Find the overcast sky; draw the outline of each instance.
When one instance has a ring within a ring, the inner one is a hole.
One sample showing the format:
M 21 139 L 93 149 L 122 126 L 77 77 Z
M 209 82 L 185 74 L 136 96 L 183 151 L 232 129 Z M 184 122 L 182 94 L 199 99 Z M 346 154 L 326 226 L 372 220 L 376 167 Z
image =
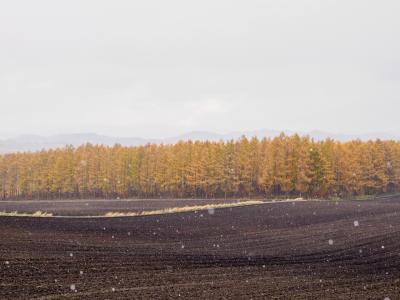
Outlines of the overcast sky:
M 313 1 L 295 0 L 263 1 L 203 0 L 90 1 L 15 0 L 0 2 L 0 137 L 29 133 L 46 135 L 64 133 L 93 132 L 118 136 L 163 137 L 175 135 L 194 130 L 225 132 L 266 128 L 306 131 L 316 129 L 333 132 L 350 133 L 383 131 L 400 132 L 400 1 L 335 0 Z

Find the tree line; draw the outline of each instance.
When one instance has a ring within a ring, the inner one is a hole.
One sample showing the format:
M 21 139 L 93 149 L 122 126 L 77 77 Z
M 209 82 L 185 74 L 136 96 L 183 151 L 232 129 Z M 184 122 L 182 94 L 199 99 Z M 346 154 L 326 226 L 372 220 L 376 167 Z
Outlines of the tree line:
M 209 198 L 238 197 L 273 197 L 277 196 L 304 197 L 342 197 L 400 191 L 400 143 L 395 141 L 359 141 L 340 142 L 329 139 L 322 141 L 315 141 L 306 136 L 280 134 L 280 136 L 272 139 L 242 138 L 236 141 L 218 142 L 183 141 L 172 145 L 163 145 L 149 144 L 144 146 L 128 147 L 117 145 L 112 147 L 88 144 L 75 148 L 71 146 L 59 149 L 0 155 L 0 199 L 96 198 L 159 197 L 176 197 L 180 198 L 193 197 Z

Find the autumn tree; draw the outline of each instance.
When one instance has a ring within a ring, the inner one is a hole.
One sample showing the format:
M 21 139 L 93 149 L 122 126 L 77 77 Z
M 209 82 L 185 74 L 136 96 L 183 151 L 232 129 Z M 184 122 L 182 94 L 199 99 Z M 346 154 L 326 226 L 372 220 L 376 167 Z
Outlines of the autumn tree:
M 316 142 L 305 136 L 281 134 L 273 139 L 242 138 L 236 141 L 218 142 L 182 141 L 172 145 L 162 145 L 151 144 L 135 147 L 93 145 L 87 144 L 76 148 L 69 146 L 61 149 L 45 150 L 34 152 L 5 154 L 0 156 L 0 198 L 5 199 L 75 198 L 158 197 L 202 197 L 206 198 L 227 197 L 265 197 L 288 196 L 321 197 L 338 196 L 342 197 L 400 191 L 400 143 L 395 141 L 383 141 L 379 140 L 363 142 L 358 140 L 342 143 L 330 139 Z

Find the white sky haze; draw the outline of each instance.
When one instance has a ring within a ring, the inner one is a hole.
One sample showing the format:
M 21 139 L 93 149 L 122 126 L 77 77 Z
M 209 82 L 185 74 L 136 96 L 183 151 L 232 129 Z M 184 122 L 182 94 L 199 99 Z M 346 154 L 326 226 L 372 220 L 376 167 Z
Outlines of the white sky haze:
M 400 106 L 400 1 L 360 1 L 308 1 L 304 0 L 258 1 L 207 0 L 203 1 L 163 1 L 159 0 L 139 1 L 43 1 L 16 0 L 0 2 L 0 135 L 37 134 L 47 135 L 63 133 L 94 132 L 117 136 L 164 137 L 195 130 L 223 132 L 268 128 L 307 131 L 315 129 L 334 132 L 372 132 L 381 131 L 400 132 L 398 117 Z

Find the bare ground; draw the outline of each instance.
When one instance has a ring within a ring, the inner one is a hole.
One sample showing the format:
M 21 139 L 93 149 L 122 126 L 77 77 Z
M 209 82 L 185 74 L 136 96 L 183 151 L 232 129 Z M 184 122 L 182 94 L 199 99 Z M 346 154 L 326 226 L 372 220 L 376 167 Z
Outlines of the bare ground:
M 76 219 L 0 217 L 0 299 L 162 299 L 173 298 L 194 299 L 338 299 L 400 299 L 400 199 L 393 198 L 384 200 L 337 202 L 304 202 L 265 204 L 243 207 L 217 209 L 209 212 L 205 211 L 128 218 Z
M 37 211 L 41 211 L 51 213 L 56 216 L 82 216 L 103 215 L 109 212 L 138 212 L 165 209 L 168 208 L 211 204 L 237 203 L 241 200 L 233 199 L 147 199 L 115 199 L 111 200 L 99 199 L 92 199 L 78 200 L 27 200 L 5 201 L 0 201 L 0 211 L 7 211 L 5 212 L 15 211 L 27 213 L 33 213 Z

